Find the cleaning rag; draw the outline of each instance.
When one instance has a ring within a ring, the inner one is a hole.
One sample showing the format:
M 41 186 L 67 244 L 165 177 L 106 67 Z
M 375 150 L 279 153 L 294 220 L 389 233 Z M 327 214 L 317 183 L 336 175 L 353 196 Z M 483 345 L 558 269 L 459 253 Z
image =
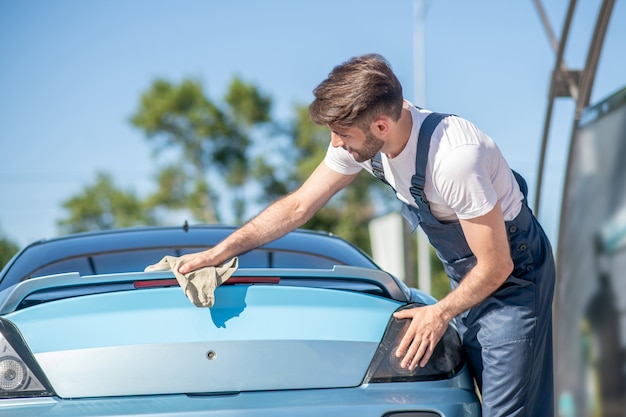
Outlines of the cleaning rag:
M 165 256 L 161 261 L 156 264 L 146 267 L 144 271 L 161 271 L 172 270 L 178 282 L 185 294 L 196 307 L 212 307 L 215 299 L 214 294 L 215 289 L 224 282 L 229 279 L 238 267 L 238 259 L 236 256 L 221 266 L 215 267 L 205 267 L 186 274 L 180 274 L 179 267 L 183 264 L 180 258 L 172 256 Z

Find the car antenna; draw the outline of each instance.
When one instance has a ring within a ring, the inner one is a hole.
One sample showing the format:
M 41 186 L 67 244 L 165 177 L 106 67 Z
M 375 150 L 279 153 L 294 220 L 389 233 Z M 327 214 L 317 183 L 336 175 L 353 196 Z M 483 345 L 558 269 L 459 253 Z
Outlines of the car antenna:
M 186 232 L 188 232 L 189 228 L 188 222 L 189 221 L 185 220 L 183 226 L 183 230 Z

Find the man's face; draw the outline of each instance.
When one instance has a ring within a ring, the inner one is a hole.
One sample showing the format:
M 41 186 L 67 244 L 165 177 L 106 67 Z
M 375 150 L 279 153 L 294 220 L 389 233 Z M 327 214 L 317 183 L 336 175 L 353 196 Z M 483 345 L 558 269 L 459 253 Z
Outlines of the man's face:
M 374 135 L 369 130 L 365 132 L 355 126 L 347 129 L 331 129 L 331 144 L 335 147 L 341 147 L 346 150 L 354 157 L 357 162 L 364 162 L 370 159 L 380 152 L 385 142 Z

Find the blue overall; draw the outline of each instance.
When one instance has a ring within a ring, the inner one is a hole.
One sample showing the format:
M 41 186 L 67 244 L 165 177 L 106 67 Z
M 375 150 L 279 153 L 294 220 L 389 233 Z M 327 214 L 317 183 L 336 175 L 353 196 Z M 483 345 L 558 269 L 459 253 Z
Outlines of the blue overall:
M 555 273 L 552 251 L 548 239 L 527 204 L 527 186 L 520 174 L 513 173 L 525 197 L 521 211 L 514 220 L 505 222 L 515 269 L 500 288 L 480 304 L 458 316 L 456 320 L 471 371 L 481 392 L 483 417 L 506 416 L 553 417 L 552 310 Z M 441 223 L 433 215 L 423 194 L 426 167 L 431 135 L 437 125 L 446 115 L 432 112 L 422 124 L 418 138 L 415 174 L 412 178 L 411 193 L 418 207 L 405 205 L 402 213 L 414 229 L 420 225 L 428 237 L 444 267 L 453 290 L 477 261 L 467 243 L 459 223 Z M 372 161 L 374 175 L 386 182 L 378 154 Z

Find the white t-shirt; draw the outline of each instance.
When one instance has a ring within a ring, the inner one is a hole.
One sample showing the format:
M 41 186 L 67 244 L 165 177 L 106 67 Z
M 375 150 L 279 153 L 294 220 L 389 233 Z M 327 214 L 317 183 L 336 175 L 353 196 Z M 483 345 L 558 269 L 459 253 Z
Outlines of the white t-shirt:
M 520 211 L 523 199 L 523 195 L 506 161 L 493 140 L 467 120 L 456 116 L 451 116 L 444 119 L 434 131 L 431 140 L 426 170 L 424 192 L 431 211 L 436 218 L 443 222 L 450 222 L 478 217 L 491 211 L 499 201 L 506 221 L 514 219 Z M 381 157 L 385 178 L 396 191 L 397 198 L 404 203 L 417 206 L 410 193 L 411 179 L 415 171 L 415 162 L 417 147 L 417 138 L 420 126 L 430 111 L 410 106 L 413 124 L 409 140 L 402 152 L 394 158 L 390 159 L 382 152 Z M 350 153 L 342 148 L 335 148 L 330 144 L 324 161 L 329 168 L 341 174 L 352 175 L 363 169 L 372 172 L 371 161 L 357 162 Z

